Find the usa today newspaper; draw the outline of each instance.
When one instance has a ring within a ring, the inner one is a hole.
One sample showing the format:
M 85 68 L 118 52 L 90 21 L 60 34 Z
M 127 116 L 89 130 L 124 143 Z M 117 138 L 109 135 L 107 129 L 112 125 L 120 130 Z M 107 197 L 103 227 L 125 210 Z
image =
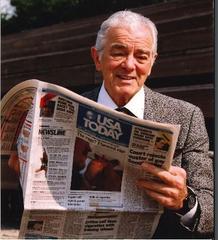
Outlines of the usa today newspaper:
M 152 176 L 143 172 L 140 165 L 145 161 L 168 170 L 171 164 L 179 132 L 180 126 L 160 123 L 139 119 L 106 107 L 57 85 L 48 83 L 33 79 L 22 82 L 11 89 L 4 97 L 1 104 L 2 118 L 1 154 L 9 158 L 15 155 L 19 156 L 13 161 L 19 161 L 20 182 L 23 190 L 24 210 L 20 229 L 19 238 L 47 238 L 51 239 L 68 238 L 149 238 L 153 235 L 163 210 L 161 206 L 151 199 L 141 190 L 136 187 L 137 178 L 152 178 Z

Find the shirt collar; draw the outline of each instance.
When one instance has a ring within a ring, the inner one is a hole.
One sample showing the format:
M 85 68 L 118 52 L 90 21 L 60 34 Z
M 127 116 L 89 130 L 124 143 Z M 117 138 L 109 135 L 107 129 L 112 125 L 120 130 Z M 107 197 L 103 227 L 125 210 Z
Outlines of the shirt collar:
M 144 93 L 143 86 L 130 100 L 124 107 L 131 111 L 136 117 L 143 119 L 144 115 L 145 96 Z M 106 106 L 110 108 L 115 109 L 119 107 L 116 104 L 111 98 L 107 92 L 103 83 L 102 85 L 99 93 L 97 102 Z

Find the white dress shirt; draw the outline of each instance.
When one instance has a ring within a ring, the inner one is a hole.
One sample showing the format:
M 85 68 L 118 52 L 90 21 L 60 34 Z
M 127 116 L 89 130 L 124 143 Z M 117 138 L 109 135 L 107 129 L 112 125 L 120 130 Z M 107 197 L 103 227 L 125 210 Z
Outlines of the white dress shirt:
M 124 107 L 128 109 L 130 111 L 137 117 L 141 119 L 143 119 L 144 113 L 145 98 L 144 93 L 143 86 L 130 100 Z M 106 106 L 113 109 L 119 108 L 118 107 L 114 101 L 111 98 L 107 92 L 103 83 L 102 85 L 99 93 L 97 102 Z

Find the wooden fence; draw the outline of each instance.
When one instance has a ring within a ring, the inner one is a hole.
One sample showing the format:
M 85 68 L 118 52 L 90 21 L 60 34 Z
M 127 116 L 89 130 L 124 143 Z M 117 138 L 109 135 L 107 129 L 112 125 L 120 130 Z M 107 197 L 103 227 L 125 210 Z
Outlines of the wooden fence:
M 214 43 L 213 35 L 214 29 L 213 23 L 214 19 L 213 0 L 182 0 L 152 5 L 134 9 L 134 11 L 138 12 L 148 17 L 156 23 L 159 32 L 158 43 L 158 51 L 159 55 L 147 84 L 147 85 L 160 92 L 189 101 L 197 105 L 203 110 L 206 120 L 211 139 L 213 139 L 213 127 L 211 124 L 214 117 Z M 24 80 L 36 78 L 41 80 L 58 84 L 77 92 L 83 91 L 101 82 L 100 77 L 96 71 L 90 55 L 90 48 L 95 42 L 96 34 L 102 21 L 106 19 L 107 15 L 103 15 L 94 17 L 51 26 L 33 30 L 5 36 L 2 37 L 2 92 L 3 94 L 16 84 Z

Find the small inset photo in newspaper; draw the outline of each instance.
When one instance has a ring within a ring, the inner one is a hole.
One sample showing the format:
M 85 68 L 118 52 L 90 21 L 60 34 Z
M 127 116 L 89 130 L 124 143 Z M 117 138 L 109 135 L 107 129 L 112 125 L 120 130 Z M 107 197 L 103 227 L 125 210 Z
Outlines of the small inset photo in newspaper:
M 40 103 L 40 117 L 52 118 L 54 115 L 55 105 L 56 101 L 50 100 L 56 96 L 56 95 L 48 93 L 46 95 L 41 98 Z
M 161 136 L 156 137 L 154 148 L 157 150 L 168 151 L 169 149 L 170 143 L 169 145 L 170 141 L 170 140 L 166 134 L 162 134 Z
M 87 141 L 77 137 L 75 143 L 73 162 L 73 166 L 71 184 L 71 190 L 82 190 L 105 191 L 114 191 L 119 192 L 121 191 L 121 187 L 123 172 L 123 170 L 118 159 L 113 159 L 112 157 L 104 156 L 94 152 Z
M 38 221 L 40 220 L 32 220 L 28 222 L 28 224 L 27 229 L 33 231 L 42 231 L 43 225 L 43 221 L 42 220 Z
M 38 167 L 35 171 L 35 173 L 44 172 L 46 176 L 48 165 L 48 156 L 45 148 L 43 148 L 42 158 L 41 156 L 40 161 L 40 167 Z

